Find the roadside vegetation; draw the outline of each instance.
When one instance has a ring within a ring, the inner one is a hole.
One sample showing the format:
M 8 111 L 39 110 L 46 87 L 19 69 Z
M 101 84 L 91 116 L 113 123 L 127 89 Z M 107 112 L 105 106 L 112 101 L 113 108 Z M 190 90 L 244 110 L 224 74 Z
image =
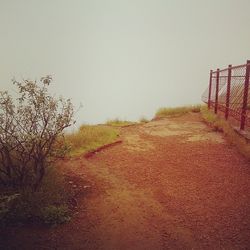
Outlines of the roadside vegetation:
M 69 220 L 69 212 L 67 204 L 69 191 L 65 191 L 66 187 L 63 177 L 55 167 L 55 163 L 58 156 L 58 151 L 56 146 L 58 138 L 62 136 L 64 129 L 70 126 L 74 123 L 73 118 L 73 105 L 69 99 L 57 98 L 49 94 L 48 87 L 52 80 L 50 76 L 41 78 L 40 82 L 25 80 L 21 82 L 13 81 L 14 86 L 16 89 L 17 98 L 15 99 L 6 91 L 0 91 L 0 225 L 4 226 L 10 223 L 17 223 L 40 222 L 48 224 L 58 224 Z
M 194 112 L 196 113 L 200 112 L 202 105 L 195 105 L 191 106 L 184 106 L 171 108 L 163 107 L 157 110 L 156 115 L 155 113 L 155 118 L 161 118 L 173 116 L 179 116 L 190 112 Z
M 201 113 L 202 117 L 207 124 L 212 127 L 215 131 L 219 131 L 224 133 L 228 141 L 238 149 L 238 151 L 248 159 L 250 159 L 250 145 L 243 136 L 239 135 L 225 119 L 219 117 L 212 112 L 205 106 L 201 108 Z
M 115 128 L 109 126 L 103 125 L 82 125 L 77 131 L 69 133 L 66 133 L 64 137 L 66 148 L 67 146 L 67 155 L 70 156 L 77 156 L 81 154 L 83 154 L 96 149 L 104 145 L 109 144 L 115 141 L 119 135 L 118 130 Z
M 109 119 L 106 123 L 106 125 L 117 127 L 123 127 L 138 124 L 135 122 L 125 120 L 121 120 L 117 118 L 116 119 L 110 120 Z
M 12 81 L 16 88 L 17 98 L 15 99 L 7 92 L 0 91 L 0 226 L 5 226 L 11 224 L 42 223 L 42 224 L 55 225 L 60 224 L 69 220 L 73 209 L 71 201 L 75 196 L 75 192 L 66 180 L 63 172 L 58 167 L 58 161 L 63 157 L 68 156 L 72 157 L 87 153 L 105 145 L 115 142 L 119 135 L 119 127 L 129 125 L 134 123 L 127 121 L 114 120 L 105 125 L 82 125 L 77 131 L 71 132 L 64 132 L 64 129 L 71 126 L 74 122 L 73 117 L 74 111 L 71 101 L 55 97 L 49 94 L 48 88 L 52 80 L 50 76 L 42 78 L 40 82 L 25 80 L 21 82 Z
M 145 117 L 141 117 L 139 121 L 141 123 L 148 123 L 150 120 Z
M 34 224 L 57 225 L 69 221 L 72 213 L 69 202 L 72 196 L 74 195 L 72 190 L 67 186 L 63 176 L 60 172 L 53 168 L 49 168 L 39 189 L 35 191 L 29 188 L 14 188 L 2 189 L 0 193 L 0 226 L 2 227 L 11 224 L 17 225 L 30 224 Z

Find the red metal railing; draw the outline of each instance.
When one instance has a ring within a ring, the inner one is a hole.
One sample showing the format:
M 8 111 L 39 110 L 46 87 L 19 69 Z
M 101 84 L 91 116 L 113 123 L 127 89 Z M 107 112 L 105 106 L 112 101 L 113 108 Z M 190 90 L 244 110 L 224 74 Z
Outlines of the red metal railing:
M 218 69 L 214 71 L 212 69 L 210 72 L 209 86 L 203 94 L 202 97 L 203 102 L 207 103 L 209 109 L 213 109 L 215 113 L 224 113 L 225 119 L 228 119 L 233 122 L 238 124 L 241 130 L 250 129 L 250 89 L 249 85 L 250 69 L 250 60 L 248 60 L 246 64 L 242 65 L 235 66 L 229 65 L 228 68 L 222 69 L 223 70 Z

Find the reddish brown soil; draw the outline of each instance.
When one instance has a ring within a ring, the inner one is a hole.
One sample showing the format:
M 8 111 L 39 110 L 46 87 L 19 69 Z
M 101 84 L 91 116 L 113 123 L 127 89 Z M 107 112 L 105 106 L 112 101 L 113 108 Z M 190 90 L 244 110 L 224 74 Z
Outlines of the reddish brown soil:
M 85 187 L 88 195 L 84 195 L 78 202 L 77 212 L 70 223 L 54 228 L 9 228 L 2 233 L 2 241 L 3 249 L 149 249 L 250 249 L 250 163 L 240 155 L 237 150 L 226 142 L 221 133 L 214 132 L 202 122 L 199 114 L 189 114 L 181 117 L 155 121 L 142 125 L 134 126 L 121 129 L 121 138 L 123 142 L 100 152 L 87 159 L 80 157 L 63 163 L 63 168 L 73 176 L 77 177 L 75 181 L 79 189 L 84 189 L 84 180 L 89 180 L 91 188 Z

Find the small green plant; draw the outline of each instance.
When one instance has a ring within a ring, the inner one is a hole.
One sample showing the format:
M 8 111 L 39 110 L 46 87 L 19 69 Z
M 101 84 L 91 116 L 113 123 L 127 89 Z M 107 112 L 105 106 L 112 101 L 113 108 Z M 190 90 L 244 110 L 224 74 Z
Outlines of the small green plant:
M 170 108 L 161 108 L 156 112 L 155 117 L 155 118 L 159 118 L 173 116 L 178 116 L 183 115 L 187 113 L 192 112 L 196 113 L 200 112 L 201 106 L 202 105 L 194 105 L 192 106 L 185 106 Z
M 70 220 L 69 211 L 67 207 L 63 205 L 59 206 L 51 205 L 42 209 L 40 214 L 40 218 L 45 224 L 52 225 L 56 225 L 64 223 L 69 221 Z

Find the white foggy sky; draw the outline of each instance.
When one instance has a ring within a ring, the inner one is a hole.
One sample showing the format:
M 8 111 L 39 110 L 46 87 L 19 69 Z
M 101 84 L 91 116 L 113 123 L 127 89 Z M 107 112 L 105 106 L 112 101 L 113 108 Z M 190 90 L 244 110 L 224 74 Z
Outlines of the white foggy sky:
M 13 88 L 11 82 L 12 77 L 35 79 L 50 74 L 55 78 L 51 89 L 58 94 L 71 99 L 77 107 L 81 102 L 84 107 L 76 114 L 77 124 L 85 122 L 92 123 L 104 122 L 110 118 L 116 118 L 136 120 L 144 116 L 151 119 L 158 107 L 167 106 L 174 106 L 199 103 L 201 94 L 208 84 L 209 70 L 219 67 L 225 67 L 229 64 L 243 64 L 250 56 L 250 0 L 244 0 L 185 0 L 61 0 L 0 0 L 0 90 Z

